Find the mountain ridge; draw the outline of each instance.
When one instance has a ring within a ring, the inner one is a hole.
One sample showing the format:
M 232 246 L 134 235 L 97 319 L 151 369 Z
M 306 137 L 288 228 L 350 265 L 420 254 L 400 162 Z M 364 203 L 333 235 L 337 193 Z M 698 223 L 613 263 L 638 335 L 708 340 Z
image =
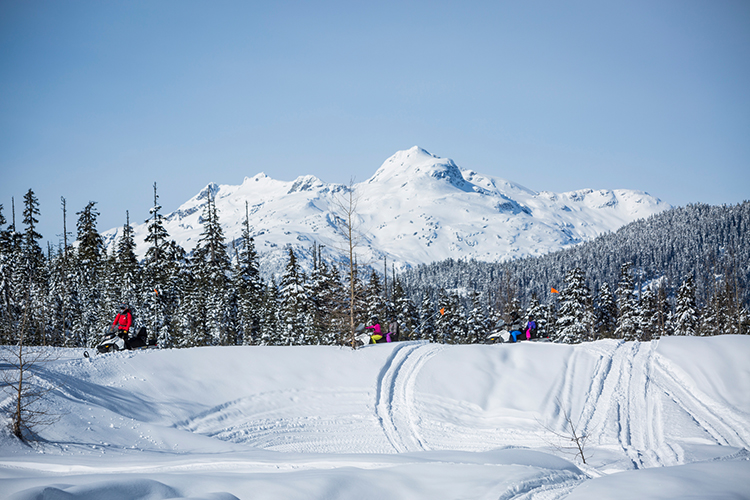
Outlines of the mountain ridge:
M 547 253 L 579 243 L 672 207 L 657 198 L 641 191 L 620 189 L 610 190 L 583 189 L 563 193 L 539 192 L 505 179 L 460 168 L 452 159 L 439 157 L 418 146 L 397 152 L 385 161 L 368 180 L 353 185 L 357 198 L 356 222 L 362 231 L 362 244 L 357 253 L 360 263 L 374 263 L 385 258 L 400 269 L 451 258 L 465 258 L 494 262 Z M 189 251 L 193 249 L 202 232 L 201 217 L 209 191 L 214 198 L 227 242 L 239 240 L 247 211 L 261 264 L 269 265 L 275 271 L 286 259 L 286 248 L 290 246 L 301 251 L 302 259 L 314 242 L 324 247 L 323 254 L 335 260 L 343 258 L 336 249 L 345 245 L 336 233 L 336 211 L 347 185 L 324 182 L 313 175 L 302 175 L 291 181 L 276 180 L 261 172 L 237 185 L 208 184 L 197 194 L 165 217 L 165 226 L 171 237 Z M 146 223 L 134 226 L 137 255 L 145 255 Z M 122 228 L 115 228 L 103 233 L 109 246 L 118 240 Z

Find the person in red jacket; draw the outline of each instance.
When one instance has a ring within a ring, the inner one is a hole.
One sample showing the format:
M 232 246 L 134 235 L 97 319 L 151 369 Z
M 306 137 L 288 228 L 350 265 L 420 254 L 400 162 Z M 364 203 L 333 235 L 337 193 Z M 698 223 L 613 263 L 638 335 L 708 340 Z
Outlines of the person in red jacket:
M 126 340 L 128 337 L 129 330 L 132 325 L 132 315 L 128 305 L 123 303 L 120 307 L 120 313 L 116 317 L 113 323 L 112 328 L 113 330 L 117 329 L 118 336 Z

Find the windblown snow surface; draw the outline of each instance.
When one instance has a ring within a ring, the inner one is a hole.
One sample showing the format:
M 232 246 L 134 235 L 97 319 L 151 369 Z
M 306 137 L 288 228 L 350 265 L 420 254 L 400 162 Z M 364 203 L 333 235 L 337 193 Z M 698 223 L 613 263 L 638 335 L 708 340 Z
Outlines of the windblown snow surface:
M 117 353 L 83 359 L 81 350 L 59 350 L 59 360 L 34 368 L 39 381 L 55 387 L 44 404 L 60 417 L 56 423 L 40 430 L 40 441 L 30 446 L 20 444 L 4 430 L 0 440 L 0 497 L 21 500 L 167 499 L 178 498 L 223 500 L 234 499 L 561 499 L 750 498 L 750 337 L 724 336 L 709 338 L 667 338 L 646 343 L 606 340 L 572 346 L 543 343 L 447 346 L 415 341 L 369 346 L 355 351 L 336 347 L 214 347 Z M 565 415 L 569 413 L 578 433 L 587 436 L 585 465 L 571 451 Z

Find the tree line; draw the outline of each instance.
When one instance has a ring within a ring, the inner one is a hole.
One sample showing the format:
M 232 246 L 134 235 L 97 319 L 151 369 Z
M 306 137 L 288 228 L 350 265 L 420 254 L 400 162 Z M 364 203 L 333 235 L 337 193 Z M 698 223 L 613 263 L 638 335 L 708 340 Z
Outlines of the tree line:
M 77 215 L 75 238 L 63 227 L 63 240 L 58 247 L 42 250 L 38 231 L 39 203 L 32 189 L 25 194 L 22 227 L 17 227 L 14 207 L 11 221 L 6 220 L 0 204 L 0 344 L 14 344 L 23 328 L 26 344 L 74 347 L 89 347 L 98 344 L 121 304 L 127 304 L 133 310 L 135 327 L 145 326 L 161 347 L 184 347 L 218 345 L 283 345 L 344 344 L 350 342 L 352 317 L 359 322 L 386 322 L 391 314 L 405 319 L 415 311 L 398 281 L 389 285 L 376 272 L 325 260 L 317 245 L 312 248 L 313 267 L 308 273 L 303 272 L 292 247 L 288 247 L 288 261 L 279 279 L 262 280 L 247 210 L 240 240 L 226 243 L 211 189 L 200 219 L 203 229 L 196 247 L 189 253 L 167 234 L 155 184 L 154 201 L 147 223 L 145 258 L 139 260 L 135 253 L 136 243 L 128 212 L 118 240 L 108 251 L 97 228 L 98 211 L 95 202 L 89 202 Z M 65 222 L 68 207 L 62 198 L 63 218 Z M 417 326 L 416 320 L 410 317 L 404 324 Z
M 402 327 L 401 339 L 420 339 L 448 343 L 478 343 L 503 319 L 507 324 L 534 316 L 540 334 L 560 342 L 577 342 L 603 337 L 646 340 L 664 335 L 705 335 L 719 333 L 747 333 L 748 315 L 744 285 L 748 273 L 746 247 L 726 246 L 717 261 L 724 265 L 712 281 L 697 281 L 693 273 L 686 273 L 679 285 L 642 258 L 622 258 L 615 287 L 597 276 L 619 257 L 611 235 L 551 255 L 503 264 L 445 261 L 397 275 L 357 266 L 350 247 L 350 261 L 328 262 L 314 244 L 310 271 L 303 272 L 293 248 L 289 246 L 287 264 L 278 279 L 262 280 L 247 210 L 240 239 L 227 243 L 210 188 L 200 221 L 204 229 L 196 246 L 189 254 L 167 234 L 155 184 L 153 205 L 148 215 L 145 257 L 139 261 L 128 212 L 119 238 L 108 251 L 96 225 L 99 214 L 95 202 L 89 202 L 77 215 L 75 238 L 66 229 L 67 206 L 63 197 L 63 240 L 57 248 L 42 250 L 38 231 L 39 202 L 31 189 L 24 195 L 21 227 L 16 227 L 15 212 L 7 222 L 0 204 L 0 343 L 13 345 L 23 324 L 27 344 L 89 348 L 99 342 L 121 303 L 130 305 L 137 326 L 144 326 L 162 348 L 219 345 L 347 345 L 354 323 L 385 323 L 395 319 Z M 680 232 L 671 215 L 659 215 L 626 227 L 615 233 L 637 241 L 663 217 L 671 217 L 673 232 Z M 731 232 L 747 227 L 746 203 L 731 212 L 735 224 L 721 224 Z M 710 244 L 725 234 L 719 231 L 701 237 Z M 560 295 L 548 293 L 549 284 L 559 284 Z M 711 211 L 700 206 L 688 209 L 688 219 L 694 221 L 692 210 Z M 703 246 L 690 246 L 694 254 L 704 252 Z M 598 253 L 592 249 L 609 248 L 610 254 Z M 658 254 L 646 244 L 643 251 Z M 558 271 L 555 281 L 545 278 Z
M 470 303 L 472 294 L 480 294 L 505 318 L 534 315 L 549 337 L 562 342 L 576 342 L 603 337 L 645 340 L 665 335 L 710 335 L 726 333 L 748 333 L 750 326 L 748 283 L 750 274 L 750 201 L 736 205 L 714 206 L 698 204 L 673 209 L 627 225 L 617 231 L 551 254 L 499 263 L 491 263 L 468 260 L 448 260 L 419 266 L 403 273 L 400 278 L 415 300 L 423 296 L 437 296 L 450 289 L 458 302 Z M 550 291 L 559 288 L 559 294 Z

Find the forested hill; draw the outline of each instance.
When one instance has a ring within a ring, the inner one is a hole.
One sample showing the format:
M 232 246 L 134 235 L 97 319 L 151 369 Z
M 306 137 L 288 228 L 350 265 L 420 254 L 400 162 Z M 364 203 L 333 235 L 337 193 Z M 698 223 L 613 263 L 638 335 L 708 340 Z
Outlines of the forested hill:
M 542 303 L 549 302 L 551 287 L 562 287 L 565 273 L 577 267 L 585 273 L 587 286 L 596 291 L 605 281 L 613 290 L 618 281 L 622 263 L 631 263 L 635 279 L 643 284 L 655 279 L 666 278 L 667 289 L 672 297 L 685 278 L 691 274 L 695 280 L 696 294 L 699 304 L 706 301 L 717 282 L 725 278 L 737 281 L 742 303 L 748 304 L 748 284 L 750 276 L 750 202 L 746 201 L 737 205 L 714 206 L 695 204 L 669 210 L 629 224 L 612 233 L 602 235 L 591 241 L 543 256 L 522 259 L 501 263 L 450 260 L 419 266 L 404 273 L 401 277 L 404 286 L 415 300 L 426 291 L 434 295 L 440 290 L 475 290 L 491 297 L 509 285 L 514 288 L 524 306 L 534 293 Z

